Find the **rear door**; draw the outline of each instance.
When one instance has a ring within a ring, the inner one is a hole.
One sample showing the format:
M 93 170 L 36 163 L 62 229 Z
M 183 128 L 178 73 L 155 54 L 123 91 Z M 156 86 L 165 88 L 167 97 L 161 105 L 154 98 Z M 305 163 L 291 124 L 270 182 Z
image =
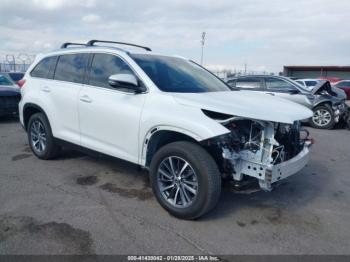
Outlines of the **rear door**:
M 42 85 L 41 92 L 49 108 L 49 115 L 51 116 L 50 123 L 52 127 L 53 134 L 55 137 L 80 145 L 80 135 L 78 113 L 78 97 L 84 78 L 89 58 L 89 54 L 79 53 L 81 54 L 70 54 L 60 55 L 57 60 L 56 66 L 54 72 L 52 81 L 47 81 L 45 85 Z
M 130 90 L 111 87 L 108 82 L 108 78 L 112 75 L 117 74 L 133 74 L 137 77 L 127 63 L 120 57 L 112 54 L 100 53 L 93 54 L 93 56 L 86 84 L 82 89 L 79 96 L 79 112 L 81 136 L 82 146 L 110 155 L 136 163 L 138 162 L 138 137 L 140 120 L 142 108 L 147 94 L 135 94 Z

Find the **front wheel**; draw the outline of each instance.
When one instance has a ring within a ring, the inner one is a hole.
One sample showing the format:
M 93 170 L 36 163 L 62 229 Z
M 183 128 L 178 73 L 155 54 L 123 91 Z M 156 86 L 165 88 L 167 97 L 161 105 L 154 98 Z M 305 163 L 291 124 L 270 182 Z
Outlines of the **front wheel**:
M 163 147 L 156 153 L 152 160 L 150 168 L 150 178 L 153 191 L 159 203 L 171 214 L 177 217 L 185 219 L 194 219 L 201 216 L 213 208 L 216 204 L 220 196 L 221 190 L 221 177 L 217 166 L 214 160 L 207 151 L 198 145 L 190 142 L 174 142 Z
M 334 113 L 331 107 L 327 105 L 320 105 L 313 109 L 314 114 L 310 121 L 311 126 L 315 128 L 322 129 L 332 129 L 335 125 Z

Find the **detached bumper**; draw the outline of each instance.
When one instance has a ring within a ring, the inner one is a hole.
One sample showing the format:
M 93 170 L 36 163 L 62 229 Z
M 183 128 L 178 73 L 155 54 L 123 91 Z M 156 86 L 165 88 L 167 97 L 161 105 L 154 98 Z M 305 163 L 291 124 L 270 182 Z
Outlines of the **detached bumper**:
M 309 160 L 309 155 L 310 151 L 308 146 L 305 146 L 304 148 L 298 155 L 291 159 L 285 162 L 275 165 L 268 167 L 266 171 L 266 179 L 271 183 L 273 183 L 279 181 L 288 177 L 294 174 L 295 174 L 305 167 Z

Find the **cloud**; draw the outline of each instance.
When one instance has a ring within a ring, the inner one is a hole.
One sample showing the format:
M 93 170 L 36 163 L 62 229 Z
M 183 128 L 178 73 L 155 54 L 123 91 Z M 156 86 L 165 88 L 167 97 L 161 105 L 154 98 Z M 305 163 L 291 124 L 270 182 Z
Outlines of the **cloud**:
M 82 17 L 82 22 L 87 23 L 96 23 L 100 21 L 100 16 L 93 14 L 88 14 L 90 15 L 86 15 Z
M 340 65 L 349 64 L 350 50 L 348 46 L 350 39 L 348 28 L 350 21 L 350 2 L 346 0 L 339 0 L 331 2 L 327 0 L 297 0 L 293 1 L 281 0 L 258 1 L 252 0 L 228 0 L 216 1 L 208 0 L 196 1 L 176 0 L 170 1 L 152 0 L 148 1 L 94 0 L 85 1 L 81 0 L 1 0 L 0 5 L 0 52 L 26 52 L 31 53 L 44 52 L 52 48 L 59 47 L 63 41 L 85 41 L 95 38 L 134 42 L 152 47 L 156 52 L 181 55 L 199 61 L 200 57 L 200 40 L 201 32 L 206 31 L 207 35 L 204 52 L 204 63 L 213 68 L 242 68 L 246 63 L 249 70 L 264 70 L 276 72 L 281 71 L 284 64 L 326 64 Z

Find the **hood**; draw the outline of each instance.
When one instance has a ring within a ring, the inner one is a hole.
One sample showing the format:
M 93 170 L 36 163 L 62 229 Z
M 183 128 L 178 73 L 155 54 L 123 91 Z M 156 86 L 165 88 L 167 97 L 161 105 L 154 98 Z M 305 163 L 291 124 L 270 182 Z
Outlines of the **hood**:
M 314 95 L 320 95 L 327 94 L 333 97 L 336 97 L 340 99 L 345 99 L 346 97 L 346 95 L 344 91 L 338 88 L 334 87 L 331 86 L 330 82 L 325 80 L 321 80 L 312 90 L 311 93 Z
M 176 101 L 182 105 L 191 106 L 220 113 L 260 120 L 284 123 L 292 123 L 297 120 L 301 120 L 309 118 L 313 115 L 312 111 L 303 106 L 287 100 L 266 94 L 257 93 L 249 91 L 228 91 L 226 92 L 187 93 L 174 93 L 172 94 Z

